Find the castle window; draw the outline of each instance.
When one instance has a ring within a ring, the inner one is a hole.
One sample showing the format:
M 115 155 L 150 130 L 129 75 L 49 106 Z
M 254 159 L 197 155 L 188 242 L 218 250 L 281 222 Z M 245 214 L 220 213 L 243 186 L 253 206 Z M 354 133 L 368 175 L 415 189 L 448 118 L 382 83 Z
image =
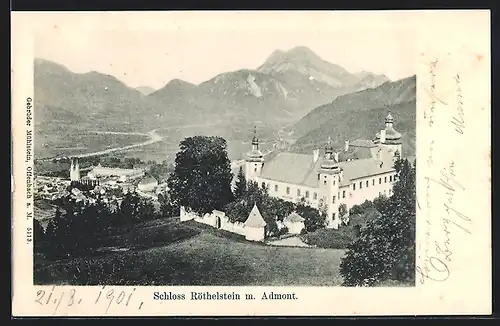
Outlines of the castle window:
M 375 179 L 372 180 L 372 184 L 374 187 L 375 183 Z
M 335 203 L 336 197 L 337 196 L 333 196 L 332 203 Z
M 287 187 L 286 190 L 286 194 L 290 194 L 290 187 Z
M 381 180 L 383 179 L 379 178 L 379 184 L 383 183 L 382 182 Z
M 326 179 L 325 181 L 324 179 L 324 185 L 328 184 L 327 183 Z
M 362 183 L 360 180 L 359 184 L 359 188 L 362 189 Z
M 254 168 L 254 172 L 257 172 L 257 168 Z
M 305 194 L 305 198 L 309 198 L 309 191 L 306 191 Z
M 300 196 L 300 192 L 301 193 L 299 188 L 298 190 L 297 188 L 297 196 Z
M 356 190 L 356 185 L 357 184 L 353 183 L 353 190 Z
M 367 179 L 366 183 L 366 187 L 370 186 L 369 185 L 369 181 Z
M 318 193 L 314 192 L 313 197 L 314 200 L 317 200 L 317 194 Z
M 275 190 L 277 193 L 278 189 L 278 185 L 275 185 Z
M 320 180 L 320 174 L 318 172 L 318 180 Z
M 333 180 L 333 185 L 335 185 L 336 184 L 335 177 Z
M 387 176 L 385 176 L 384 179 L 384 183 L 387 183 Z
M 262 188 L 265 188 L 266 186 L 265 182 L 262 182 Z
M 336 218 L 336 213 L 332 213 L 332 217 L 334 221 Z
M 392 176 L 393 175 L 389 176 L 389 181 L 392 182 L 393 181 Z
M 342 198 L 345 198 L 346 196 L 346 191 L 344 190 L 342 194 Z

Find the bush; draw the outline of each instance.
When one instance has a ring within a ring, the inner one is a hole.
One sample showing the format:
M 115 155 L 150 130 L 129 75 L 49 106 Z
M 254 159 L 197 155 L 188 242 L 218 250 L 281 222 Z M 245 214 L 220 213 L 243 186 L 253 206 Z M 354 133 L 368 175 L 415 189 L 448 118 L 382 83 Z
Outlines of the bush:
M 287 227 L 285 227 L 281 228 L 277 233 L 276 236 L 280 236 L 288 234 L 289 230 Z

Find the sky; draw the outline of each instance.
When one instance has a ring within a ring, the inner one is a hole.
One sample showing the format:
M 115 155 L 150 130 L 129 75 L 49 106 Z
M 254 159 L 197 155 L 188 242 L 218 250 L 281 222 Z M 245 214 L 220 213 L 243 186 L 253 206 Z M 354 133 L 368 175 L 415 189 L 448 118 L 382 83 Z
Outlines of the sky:
M 288 50 L 296 46 L 307 46 L 324 60 L 340 65 L 352 73 L 364 70 L 387 75 L 392 81 L 407 77 L 416 73 L 416 46 L 414 36 L 414 17 L 406 13 L 377 11 L 363 12 L 289 12 L 140 12 L 48 13 L 38 17 L 35 22 L 36 33 L 34 49 L 35 57 L 47 59 L 64 65 L 72 71 L 79 73 L 94 71 L 112 75 L 131 87 L 148 86 L 157 89 L 162 87 L 172 79 L 180 79 L 197 84 L 224 72 L 242 69 L 253 69 L 261 65 L 272 52 L 278 49 Z

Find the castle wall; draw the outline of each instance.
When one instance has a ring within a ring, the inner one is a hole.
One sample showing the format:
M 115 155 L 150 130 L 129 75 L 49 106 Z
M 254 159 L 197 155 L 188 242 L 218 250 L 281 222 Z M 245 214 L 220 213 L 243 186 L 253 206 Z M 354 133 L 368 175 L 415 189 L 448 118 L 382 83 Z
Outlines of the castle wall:
M 243 223 L 239 222 L 231 222 L 224 212 L 217 211 L 213 211 L 212 213 L 201 216 L 197 214 L 192 212 L 188 212 L 184 207 L 181 207 L 180 212 L 180 222 L 186 221 L 193 220 L 197 222 L 234 233 L 245 236 L 248 230 Z M 220 224 L 218 225 L 219 220 Z
M 348 209 L 355 205 L 361 204 L 367 200 L 372 201 L 380 195 L 384 195 L 388 197 L 392 195 L 392 190 L 396 175 L 396 171 L 388 173 L 352 180 L 352 183 L 347 187 L 342 187 L 340 192 L 341 196 L 341 202 L 345 203 Z M 343 192 L 346 191 L 346 198 L 343 197 Z

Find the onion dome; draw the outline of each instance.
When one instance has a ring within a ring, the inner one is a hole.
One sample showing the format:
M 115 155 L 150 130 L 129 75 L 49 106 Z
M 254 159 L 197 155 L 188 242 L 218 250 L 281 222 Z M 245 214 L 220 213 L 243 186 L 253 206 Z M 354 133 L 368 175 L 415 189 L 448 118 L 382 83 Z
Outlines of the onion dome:
M 389 123 L 393 123 L 393 118 L 390 112 L 389 113 L 385 120 L 386 124 Z
M 335 155 L 333 147 L 331 143 L 331 139 L 329 136 L 328 141 L 328 142 L 325 148 L 325 153 L 324 158 L 321 165 L 321 169 L 324 170 L 338 170 L 338 157 L 334 157 L 337 155 Z
M 400 144 L 402 135 L 394 129 L 393 124 L 394 119 L 393 118 L 390 112 L 389 113 L 385 119 L 385 144 Z M 377 134 L 376 132 L 375 142 L 378 143 L 380 142 L 380 132 L 378 132 Z
M 254 135 L 252 139 L 252 149 L 251 151 L 247 153 L 247 160 L 250 161 L 262 161 L 263 159 L 263 153 L 258 149 L 259 142 L 258 138 L 256 136 L 256 129 L 254 126 Z

